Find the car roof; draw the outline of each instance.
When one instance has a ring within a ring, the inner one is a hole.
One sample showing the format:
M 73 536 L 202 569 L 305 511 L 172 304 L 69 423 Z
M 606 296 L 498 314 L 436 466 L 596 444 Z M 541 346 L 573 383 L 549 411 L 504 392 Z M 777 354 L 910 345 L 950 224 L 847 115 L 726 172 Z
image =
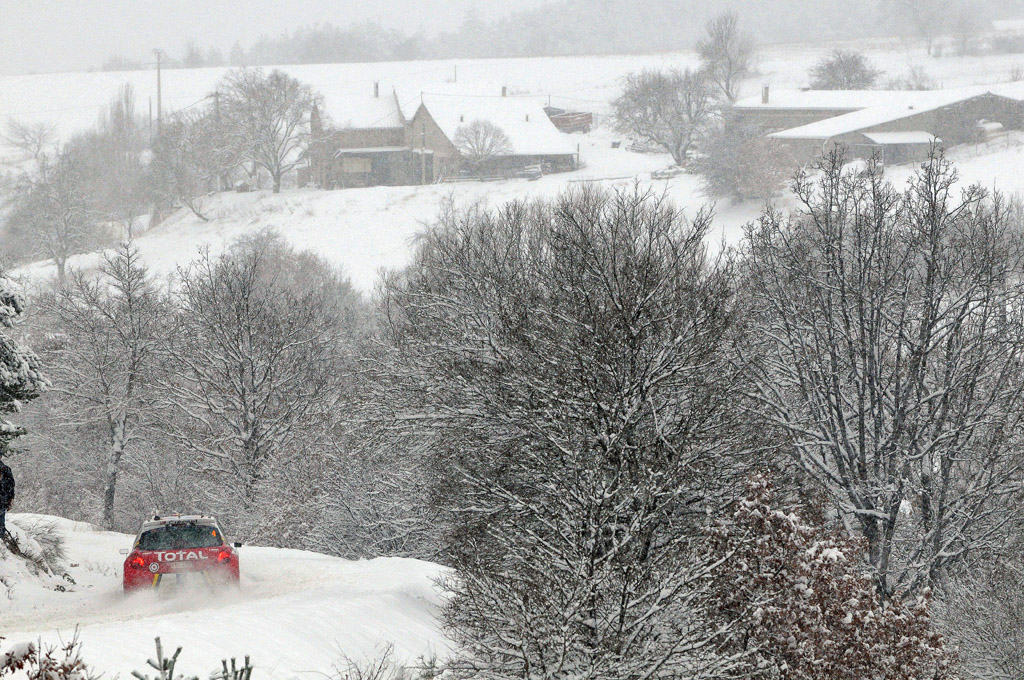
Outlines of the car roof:
M 216 519 L 212 516 L 200 515 L 191 515 L 172 514 L 168 515 L 155 515 L 150 519 L 144 521 L 139 533 L 155 528 L 166 526 L 172 524 L 194 524 L 206 526 L 218 526 Z

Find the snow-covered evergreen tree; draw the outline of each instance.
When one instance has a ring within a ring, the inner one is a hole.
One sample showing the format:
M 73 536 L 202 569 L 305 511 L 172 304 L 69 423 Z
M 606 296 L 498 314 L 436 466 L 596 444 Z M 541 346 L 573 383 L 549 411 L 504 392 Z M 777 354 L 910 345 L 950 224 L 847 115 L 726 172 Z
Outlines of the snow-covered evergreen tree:
M 24 311 L 24 300 L 7 277 L 0 273 L 0 453 L 4 452 L 12 439 L 24 434 L 24 429 L 4 418 L 4 414 L 17 413 L 24 402 L 35 398 L 47 385 L 36 356 L 30 349 L 18 343 L 6 330 L 11 328 Z

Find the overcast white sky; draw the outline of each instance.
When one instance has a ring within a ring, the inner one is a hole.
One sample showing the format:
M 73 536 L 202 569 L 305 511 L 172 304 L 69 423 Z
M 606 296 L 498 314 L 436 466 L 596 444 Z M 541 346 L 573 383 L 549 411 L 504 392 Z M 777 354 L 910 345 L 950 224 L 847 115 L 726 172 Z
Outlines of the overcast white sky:
M 328 22 L 342 26 L 365 19 L 411 32 L 421 28 L 429 33 L 460 24 L 469 8 L 474 7 L 486 18 L 543 4 L 544 0 L 77 0 L 0 0 L 0 74 L 80 69 L 97 66 L 113 53 L 139 59 L 149 56 L 157 46 L 176 56 L 190 37 L 204 47 L 219 46 L 226 54 L 235 40 L 247 47 L 261 34 L 278 34 L 303 25 Z

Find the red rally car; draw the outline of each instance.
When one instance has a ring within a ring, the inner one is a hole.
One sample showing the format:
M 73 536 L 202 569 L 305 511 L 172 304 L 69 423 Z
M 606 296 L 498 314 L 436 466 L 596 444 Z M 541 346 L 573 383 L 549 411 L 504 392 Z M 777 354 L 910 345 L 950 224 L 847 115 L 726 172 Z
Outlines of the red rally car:
M 237 583 L 239 579 L 239 556 L 235 548 L 241 547 L 241 543 L 228 544 L 215 518 L 196 515 L 158 515 L 143 523 L 131 550 L 121 549 L 122 554 L 127 554 L 123 568 L 123 588 L 126 593 L 141 588 L 158 587 L 169 581 L 179 583 L 185 580 L 197 580 L 208 583 L 218 582 Z

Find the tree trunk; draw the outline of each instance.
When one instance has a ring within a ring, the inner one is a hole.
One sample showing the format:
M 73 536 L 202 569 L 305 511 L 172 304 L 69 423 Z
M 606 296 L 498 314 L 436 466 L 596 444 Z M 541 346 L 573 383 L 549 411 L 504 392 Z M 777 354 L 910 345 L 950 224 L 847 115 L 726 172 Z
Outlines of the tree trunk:
M 281 173 L 275 173 L 273 176 L 273 193 L 276 194 L 280 193 L 281 187 L 282 178 Z
M 198 208 L 195 201 L 191 200 L 183 201 L 185 204 L 193 214 L 204 222 L 208 222 L 209 218 L 202 213 Z
M 120 461 L 124 452 L 124 425 L 123 421 L 113 426 L 111 448 L 106 471 L 103 508 L 103 523 L 106 528 L 112 529 L 114 525 L 113 515 Z

